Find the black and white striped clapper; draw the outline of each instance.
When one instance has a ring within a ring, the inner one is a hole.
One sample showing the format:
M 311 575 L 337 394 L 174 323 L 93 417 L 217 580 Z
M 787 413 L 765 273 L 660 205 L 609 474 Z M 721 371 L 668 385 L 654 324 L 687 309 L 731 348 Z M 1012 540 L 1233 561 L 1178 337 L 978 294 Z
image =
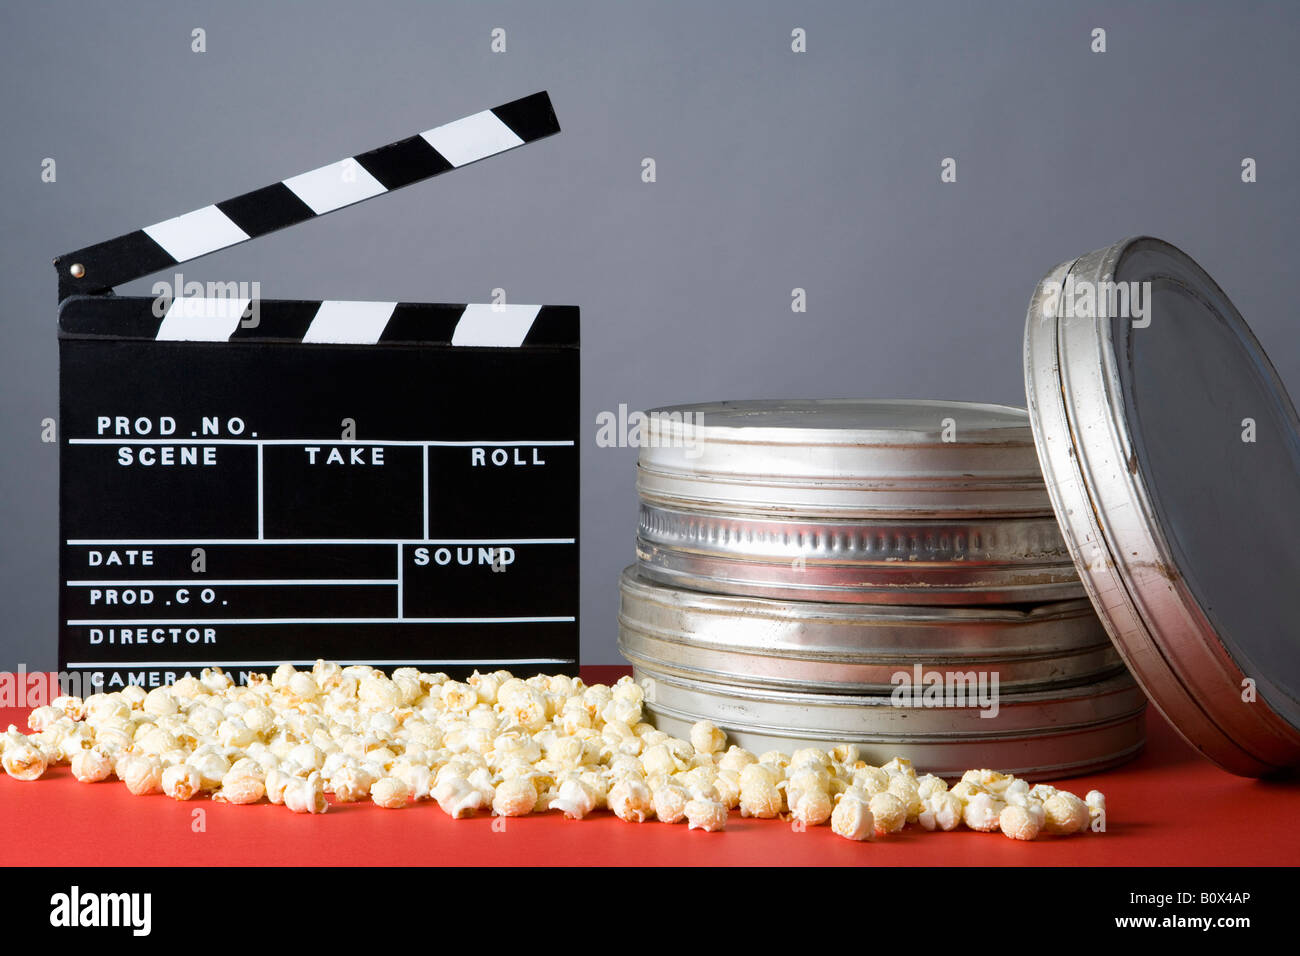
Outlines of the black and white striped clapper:
M 108 690 L 130 683 L 157 686 L 216 665 L 237 679 L 289 662 L 305 666 L 318 658 L 464 674 L 475 668 L 575 673 L 578 647 L 579 313 L 574 306 L 262 300 L 244 282 L 216 283 L 153 297 L 119 297 L 113 286 L 540 139 L 560 130 L 544 91 L 58 258 L 60 371 L 60 669 L 89 673 Z

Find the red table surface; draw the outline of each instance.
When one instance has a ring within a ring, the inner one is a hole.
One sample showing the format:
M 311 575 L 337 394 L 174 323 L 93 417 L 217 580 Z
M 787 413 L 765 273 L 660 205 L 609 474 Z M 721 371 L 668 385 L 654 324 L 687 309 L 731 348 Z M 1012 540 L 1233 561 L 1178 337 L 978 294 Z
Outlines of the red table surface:
M 274 805 L 226 806 L 206 800 L 180 803 L 161 795 L 134 797 L 117 781 L 85 786 L 73 780 L 67 767 L 56 768 L 36 782 L 20 782 L 0 773 L 0 866 L 196 865 L 756 865 L 1214 865 L 1259 866 L 1300 864 L 1300 780 L 1256 781 L 1227 774 L 1198 756 L 1153 708 L 1148 710 L 1145 753 L 1121 769 L 1059 782 L 1080 795 L 1095 787 L 1107 794 L 1108 831 L 1023 843 L 972 831 L 928 832 L 913 824 L 898 834 L 861 845 L 835 836 L 826 825 L 795 833 L 789 821 L 745 819 L 733 812 L 725 832 L 709 834 L 678 825 L 624 823 L 605 811 L 577 822 L 553 814 L 495 820 L 487 814 L 452 821 L 431 801 L 392 811 L 365 804 L 335 805 L 324 816 L 298 815 Z M 626 672 L 623 668 L 585 668 L 587 682 L 608 682 Z M 0 725 L 25 727 L 26 711 L 0 708 Z M 203 810 L 204 830 L 195 833 L 195 810 Z

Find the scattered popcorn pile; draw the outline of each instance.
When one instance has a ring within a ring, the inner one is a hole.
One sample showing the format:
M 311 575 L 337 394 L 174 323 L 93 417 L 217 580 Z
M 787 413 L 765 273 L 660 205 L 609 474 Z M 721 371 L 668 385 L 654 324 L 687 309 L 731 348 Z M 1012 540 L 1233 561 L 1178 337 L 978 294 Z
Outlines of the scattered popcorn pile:
M 1083 801 L 1074 794 L 988 770 L 969 770 L 953 788 L 933 774 L 918 777 L 907 760 L 896 758 L 881 768 L 864 763 L 854 745 L 757 755 L 726 743 L 725 733 L 707 721 L 694 724 L 688 741 L 670 737 L 642 720 L 643 688 L 627 677 L 611 687 L 562 676 L 519 679 L 504 671 L 472 675 L 466 683 L 404 667 L 387 676 L 374 668 L 318 661 L 309 672 L 285 665 L 240 687 L 218 668 L 150 691 L 132 685 L 119 692 L 57 699 L 29 714 L 30 737 L 11 727 L 0 739 L 0 760 L 6 773 L 19 780 L 36 780 L 52 765 L 68 763 L 77 780 L 91 784 L 115 775 L 136 795 L 163 793 L 179 801 L 205 796 L 230 804 L 277 803 L 299 813 L 323 813 L 334 802 L 370 801 L 389 809 L 432 798 L 453 819 L 482 811 L 510 817 L 556 809 L 574 820 L 606 807 L 624 821 L 687 822 L 690 829 L 721 830 L 736 807 L 746 817 L 793 819 L 808 827 L 824 824 L 848 840 L 870 840 L 916 822 L 928 830 L 967 827 L 1031 841 L 1041 833 L 1079 833 L 1104 814 L 1104 796 L 1092 790 Z

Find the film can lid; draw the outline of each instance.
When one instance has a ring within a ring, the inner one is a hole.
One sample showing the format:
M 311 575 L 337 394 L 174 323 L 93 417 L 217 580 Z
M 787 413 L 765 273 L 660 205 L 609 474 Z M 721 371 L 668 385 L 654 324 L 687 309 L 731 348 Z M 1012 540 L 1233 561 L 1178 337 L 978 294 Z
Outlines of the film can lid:
M 684 405 L 649 410 L 639 461 L 638 488 L 643 500 L 697 511 L 755 515 L 842 518 L 905 517 L 1046 516 L 1051 514 L 1025 410 L 1006 406 L 942 401 L 835 399 L 827 400 L 760 400 Z
M 1056 515 L 1081 578 L 1114 643 L 1151 700 L 1196 749 L 1226 770 L 1257 777 L 1300 762 L 1300 623 L 1286 598 L 1300 576 L 1300 423 L 1283 384 L 1243 318 L 1216 283 L 1187 254 L 1160 240 L 1142 236 L 1060 264 L 1043 279 L 1030 302 L 1024 336 L 1026 391 L 1036 446 Z

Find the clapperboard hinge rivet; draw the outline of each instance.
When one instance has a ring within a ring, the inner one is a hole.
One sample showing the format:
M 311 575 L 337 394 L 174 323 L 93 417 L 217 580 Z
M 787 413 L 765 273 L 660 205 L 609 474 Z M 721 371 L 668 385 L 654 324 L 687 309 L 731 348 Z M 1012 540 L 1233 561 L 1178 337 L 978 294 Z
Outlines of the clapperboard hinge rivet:
M 85 274 L 85 267 L 80 263 L 73 263 L 69 270 L 72 277 L 78 279 L 82 278 Z

